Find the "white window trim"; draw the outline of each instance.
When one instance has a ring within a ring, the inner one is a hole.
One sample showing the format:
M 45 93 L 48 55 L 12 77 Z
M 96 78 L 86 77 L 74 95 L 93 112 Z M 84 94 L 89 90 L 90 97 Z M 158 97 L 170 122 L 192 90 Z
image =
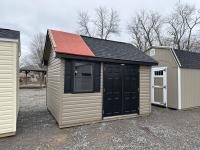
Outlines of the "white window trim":
M 181 97 L 181 69 L 182 68 L 178 67 L 178 109 L 180 110 L 182 108 Z

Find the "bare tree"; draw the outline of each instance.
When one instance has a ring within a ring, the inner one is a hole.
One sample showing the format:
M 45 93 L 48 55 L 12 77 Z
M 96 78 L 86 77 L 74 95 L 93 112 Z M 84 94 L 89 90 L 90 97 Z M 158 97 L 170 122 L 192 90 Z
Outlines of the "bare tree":
M 200 23 L 200 15 L 199 10 L 198 12 L 194 6 L 187 5 L 187 4 L 183 7 L 185 7 L 185 14 L 183 16 L 185 20 L 186 24 L 188 28 L 188 32 L 187 43 L 186 49 L 189 50 L 192 48 L 191 41 L 192 31 L 193 33 L 194 28 L 198 26 Z
M 135 44 L 138 48 L 142 50 L 146 50 L 147 49 L 155 44 L 162 45 L 161 31 L 162 27 L 163 23 L 162 25 L 161 16 L 158 14 L 159 13 L 142 11 L 136 15 L 128 25 L 128 32 L 131 36 Z
M 91 20 L 87 12 L 80 12 L 79 15 L 78 21 L 79 20 L 78 22 L 79 26 L 79 32 L 83 34 L 84 35 L 90 36 L 91 38 L 92 34 L 91 36 L 91 31 L 89 29 L 89 24 Z
M 120 23 L 119 15 L 116 10 L 110 9 L 110 10 L 104 7 L 100 7 L 95 10 L 96 15 L 93 19 L 89 16 L 87 12 L 80 12 L 78 16 L 78 22 L 79 28 L 78 32 L 81 34 L 94 37 L 98 37 L 102 39 L 109 39 L 111 35 L 115 34 L 119 34 L 119 21 Z
M 144 43 L 143 37 L 140 30 L 140 24 L 139 22 L 135 17 L 134 20 L 131 21 L 133 22 L 128 25 L 128 31 L 133 41 L 132 41 L 135 46 L 136 44 L 136 48 L 137 47 L 141 50 L 143 49 L 145 44 Z
M 195 7 L 191 5 L 185 4 L 177 3 L 175 9 L 167 20 L 168 26 L 169 24 L 168 32 L 173 40 L 173 44 L 175 48 L 181 49 L 185 49 L 190 50 L 193 48 L 191 43 L 195 44 L 192 41 L 193 31 L 200 23 L 200 16 L 199 11 L 197 11 Z
M 42 33 L 38 33 L 38 34 L 34 36 L 30 44 L 31 55 L 31 59 L 33 63 L 34 64 L 39 65 L 37 66 L 42 67 L 43 54 L 45 42 L 45 35 Z
M 184 34 L 185 34 L 186 30 L 187 30 L 185 21 L 181 18 L 183 17 L 181 17 L 176 14 L 172 14 L 168 19 L 167 23 L 169 24 L 169 29 L 168 31 L 171 36 L 173 40 L 173 43 L 174 47 L 178 48 L 179 49 L 183 48 L 181 46 L 182 39 Z

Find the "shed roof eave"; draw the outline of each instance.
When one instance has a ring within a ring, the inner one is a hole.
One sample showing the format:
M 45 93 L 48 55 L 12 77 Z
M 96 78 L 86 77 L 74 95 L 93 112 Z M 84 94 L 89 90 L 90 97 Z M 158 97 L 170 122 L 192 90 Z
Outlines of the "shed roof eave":
M 148 66 L 153 66 L 158 65 L 158 62 L 157 61 L 153 62 L 146 62 L 138 61 L 124 60 L 118 59 L 104 58 L 96 57 L 82 56 L 67 54 L 60 53 L 56 52 L 56 56 L 57 58 L 72 59 L 86 60 L 91 61 L 107 62 L 117 63 L 121 63 L 134 64 Z
M 0 41 L 6 42 L 10 42 L 19 43 L 19 40 L 17 39 L 12 39 L 4 38 L 0 38 Z

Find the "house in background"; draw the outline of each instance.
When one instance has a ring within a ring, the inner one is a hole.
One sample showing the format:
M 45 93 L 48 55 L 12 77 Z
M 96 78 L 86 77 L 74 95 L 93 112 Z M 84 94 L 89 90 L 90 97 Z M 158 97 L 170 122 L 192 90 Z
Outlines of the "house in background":
M 0 137 L 14 135 L 16 131 L 16 125 L 19 108 L 18 95 L 18 76 L 19 66 L 20 46 L 20 33 L 21 32 L 12 30 L 0 28 Z
M 157 62 L 132 45 L 127 43 L 105 40 L 68 33 L 60 31 L 48 30 L 47 33 L 44 54 L 44 64 L 48 65 L 47 74 L 47 105 L 48 109 L 58 122 L 60 128 L 90 123 L 91 122 L 97 122 L 105 120 L 110 120 L 122 118 L 131 117 L 142 115 L 148 115 L 151 111 L 150 93 L 151 71 L 151 66 L 157 64 Z
M 151 92 L 152 97 L 151 100 L 153 104 L 161 105 L 167 107 L 177 109 L 185 109 L 200 106 L 200 53 L 198 53 L 169 48 L 170 47 L 153 47 L 145 52 L 157 61 L 158 61 L 159 65 L 152 68 L 152 87 Z

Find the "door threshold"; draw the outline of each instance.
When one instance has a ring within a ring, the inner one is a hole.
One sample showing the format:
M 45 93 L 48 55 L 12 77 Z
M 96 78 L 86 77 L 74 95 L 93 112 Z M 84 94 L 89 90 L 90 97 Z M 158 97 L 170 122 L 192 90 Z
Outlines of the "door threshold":
M 161 107 L 166 108 L 168 107 L 164 104 L 162 104 L 152 103 L 152 105 Z
M 103 117 L 103 120 L 107 121 L 105 120 L 110 120 L 123 119 L 128 118 L 135 117 L 139 115 L 138 113 L 133 113 L 135 114 L 131 114 L 121 115 L 113 116 Z

